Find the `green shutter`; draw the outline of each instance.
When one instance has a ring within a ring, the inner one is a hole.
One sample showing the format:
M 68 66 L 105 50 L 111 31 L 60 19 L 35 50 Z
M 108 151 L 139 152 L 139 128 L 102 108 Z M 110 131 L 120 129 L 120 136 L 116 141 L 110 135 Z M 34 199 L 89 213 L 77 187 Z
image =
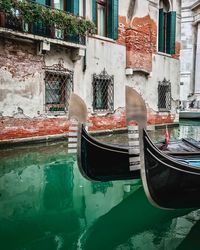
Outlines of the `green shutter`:
M 67 12 L 69 12 L 75 15 L 79 15 L 79 0 L 67 0 Z
M 95 24 L 96 24 L 97 17 L 96 16 L 96 0 L 92 0 L 92 19 Z
M 167 39 L 166 52 L 169 54 L 175 54 L 175 49 L 176 33 L 176 12 L 174 11 L 170 11 L 172 12 L 167 13 Z
M 117 38 L 118 40 L 118 0 L 108 0 L 108 37 L 116 40 Z
M 158 42 L 158 51 L 160 52 L 164 52 L 164 13 L 163 9 L 159 9 L 159 27 Z
M 34 30 L 32 30 L 34 34 L 41 35 L 46 35 L 46 27 L 45 27 L 43 22 L 41 20 L 37 20 L 39 21 L 33 23 L 33 27 L 32 29 Z M 35 0 L 36 3 L 44 5 L 48 5 L 46 3 L 46 0 Z

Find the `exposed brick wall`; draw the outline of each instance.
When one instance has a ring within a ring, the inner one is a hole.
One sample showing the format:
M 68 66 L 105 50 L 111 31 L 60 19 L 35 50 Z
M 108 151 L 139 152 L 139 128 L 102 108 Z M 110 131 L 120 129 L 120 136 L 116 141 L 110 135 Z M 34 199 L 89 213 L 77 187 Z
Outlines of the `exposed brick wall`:
M 148 117 L 148 124 L 152 125 L 163 124 L 174 123 L 175 119 L 175 115 L 167 114 L 169 115 L 154 114 L 150 114 Z
M 180 56 L 181 44 L 180 42 L 176 42 L 175 47 L 175 54 L 171 56 L 175 59 L 179 59 Z
M 152 53 L 156 53 L 157 30 L 157 26 L 155 22 L 151 19 L 149 15 L 141 18 L 136 17 L 128 24 L 125 17 L 119 17 L 119 36 L 118 43 L 126 46 L 126 64 L 127 68 L 132 68 L 136 69 L 143 70 L 150 72 L 152 68 Z
M 47 119 L 41 118 L 34 119 L 22 118 L 17 118 L 5 117 L 0 119 L 0 140 L 23 138 L 48 135 L 61 134 L 67 132 L 69 127 L 69 121 L 65 118 L 51 118 Z
M 21 41 L 13 40 L 6 38 L 1 38 L 0 36 L 0 68 L 2 68 L 6 70 L 10 73 L 11 73 L 12 77 L 18 80 L 23 80 L 37 72 L 41 72 L 44 65 L 44 60 L 43 56 L 38 56 L 36 53 L 36 44 L 34 43 L 29 43 Z
M 127 22 L 126 16 L 119 16 L 119 29 L 118 44 L 126 46 L 126 67 L 145 71 L 150 72 L 152 71 L 152 54 L 157 52 L 157 24 L 151 19 L 149 15 L 140 18 L 136 17 L 130 22 Z M 180 55 L 180 42 L 176 42 L 176 53 L 171 56 L 175 59 L 179 59 Z
M 90 116 L 88 120 L 90 125 L 89 130 L 93 131 L 98 130 L 104 130 L 122 128 L 126 127 L 126 122 L 125 111 L 119 109 L 118 111 L 113 114 L 111 114 L 103 116 Z
M 67 118 L 36 118 L 38 119 L 16 118 L 5 117 L 0 119 L 0 140 L 5 140 L 23 138 L 42 136 L 61 134 L 67 133 L 69 129 L 69 122 Z M 90 116 L 88 120 L 89 124 L 90 124 L 89 129 L 90 131 L 101 130 L 111 130 L 115 128 L 125 128 L 126 124 L 125 113 L 123 112 L 119 115 L 113 114 L 102 116 Z M 173 115 L 166 115 L 152 114 L 149 115 L 148 124 L 165 124 L 174 122 L 175 116 Z

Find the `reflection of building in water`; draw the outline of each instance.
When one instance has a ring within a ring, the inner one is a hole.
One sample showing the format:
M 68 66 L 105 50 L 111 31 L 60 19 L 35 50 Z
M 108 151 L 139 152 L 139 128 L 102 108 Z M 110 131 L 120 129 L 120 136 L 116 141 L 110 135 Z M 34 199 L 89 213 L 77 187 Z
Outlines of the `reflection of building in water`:
M 191 212 L 190 214 L 170 220 L 166 223 L 161 224 L 156 228 L 153 229 L 155 230 L 150 230 L 142 232 L 129 238 L 126 242 L 118 246 L 115 250 L 130 249 L 141 249 L 141 241 L 142 243 L 142 250 L 166 250 L 179 249 L 179 246 L 187 236 L 193 226 L 197 223 L 199 222 L 200 216 L 197 216 L 197 212 L 195 211 L 196 212 Z M 180 250 L 183 249 L 187 249 L 185 248 L 180 248 Z
M 45 184 L 43 196 L 43 200 L 44 208 L 49 210 L 58 209 L 63 209 L 67 207 L 69 207 L 68 208 L 73 206 L 73 184 L 74 186 L 73 179 L 73 162 L 68 162 L 68 166 L 66 166 L 66 161 L 60 161 L 62 162 L 57 161 L 59 162 L 53 162 L 55 163 L 49 165 L 44 169 L 45 177 Z
M 80 239 L 92 229 L 100 226 L 100 235 L 104 232 L 109 238 L 111 233 L 113 237 L 110 241 L 115 241 L 116 234 L 123 234 L 125 238 L 121 237 L 121 247 L 126 246 L 126 239 L 129 237 L 129 245 L 132 244 L 135 248 L 141 246 L 141 242 L 145 242 L 152 241 L 148 244 L 152 249 L 165 249 L 163 244 L 173 246 L 167 241 L 174 240 L 173 235 L 163 236 L 159 243 L 159 232 L 150 231 L 142 227 L 140 215 L 143 219 L 144 226 L 150 222 L 143 217 L 145 212 L 147 218 L 155 215 L 155 219 L 161 217 L 148 202 L 141 187 L 141 181 L 120 181 L 103 183 L 91 182 L 82 177 L 77 166 L 76 157 L 72 155 L 66 156 L 65 147 L 60 147 L 59 152 L 54 150 L 47 154 L 43 148 L 40 148 L 40 154 L 32 149 L 23 154 L 18 153 L 13 151 L 13 157 L 9 152 L 9 157 L 4 157 L 1 162 L 0 177 L 0 243 L 4 242 L 9 237 L 11 246 L 10 249 L 17 248 L 21 248 L 21 244 L 34 246 L 34 249 L 49 249 L 55 245 L 59 249 L 59 243 L 65 249 L 75 249 Z M 192 225 L 183 222 L 183 220 L 175 220 L 169 225 L 170 229 L 164 227 L 163 232 L 168 234 L 168 232 L 180 232 L 180 226 L 187 227 L 187 233 Z M 98 242 L 94 241 L 95 247 L 97 244 L 101 245 L 102 238 L 94 231 L 101 239 Z M 135 231 L 138 225 L 142 233 L 138 235 Z M 108 225 L 112 228 L 112 232 L 109 231 Z M 123 231 L 120 227 L 123 222 Z M 98 224 L 99 220 L 104 226 Z M 136 209 L 138 208 L 137 215 L 135 215 Z M 126 234 L 132 234 L 130 237 Z
M 86 227 L 90 225 L 97 219 L 109 211 L 123 200 L 125 196 L 132 192 L 132 181 L 128 182 L 123 182 L 93 183 L 83 178 L 78 169 L 75 155 L 67 156 L 65 151 L 50 150 L 49 155 L 42 146 L 39 153 L 32 148 L 22 154 L 13 151 L 13 155 L 9 153 L 9 157 L 5 157 L 1 162 L 0 183 L 0 224 L 7 227 L 7 231 L 1 233 L 0 227 L 0 240 L 7 237 L 6 234 L 11 235 L 8 237 L 17 237 L 23 242 L 30 239 L 22 238 L 24 229 L 33 242 L 37 240 L 36 245 L 43 244 L 39 238 L 47 231 L 49 232 L 48 236 L 43 237 L 42 241 L 50 241 L 49 238 L 53 239 L 59 234 L 68 249 L 76 242 L 81 231 L 85 230 Z M 14 224 L 20 228 L 13 234 Z M 8 225 L 7 219 L 15 222 Z M 40 225 L 38 229 L 35 225 Z M 17 244 L 14 240 L 12 244 Z M 62 147 L 58 150 L 63 150 Z
M 134 188 L 136 181 L 130 180 L 132 181 L 103 182 L 105 183 L 95 182 L 91 182 L 83 178 L 80 174 L 77 164 L 75 164 L 74 167 L 74 191 L 73 189 L 74 205 L 76 211 L 79 211 L 79 215 L 84 214 L 84 223 L 90 225 L 94 221 L 101 216 L 105 214 L 111 209 L 121 202 L 128 193 L 134 192 L 135 188 Z M 128 189 L 124 186 L 131 186 Z M 83 224 L 83 219 L 82 222 Z
M 179 137 L 182 138 L 187 138 L 189 137 L 194 138 L 194 139 L 199 141 L 200 139 L 200 126 L 180 126 L 180 130 L 179 130 L 180 132 Z

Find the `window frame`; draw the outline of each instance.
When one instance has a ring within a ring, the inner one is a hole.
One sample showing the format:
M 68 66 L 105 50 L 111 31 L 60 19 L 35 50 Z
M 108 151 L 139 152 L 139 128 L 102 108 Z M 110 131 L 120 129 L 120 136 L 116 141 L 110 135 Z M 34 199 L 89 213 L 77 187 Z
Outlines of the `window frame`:
M 108 35 L 108 1 L 106 0 L 104 1 L 100 0 L 96 0 L 96 23 L 97 31 L 97 35 L 101 36 L 103 36 L 99 34 L 98 26 L 99 22 L 98 8 L 98 4 L 102 6 L 104 6 L 105 10 L 105 15 L 104 20 L 105 24 L 104 28 L 105 36 L 102 37 L 107 37 Z
M 159 81 L 158 83 L 158 111 L 161 112 L 167 112 L 171 111 L 171 95 L 172 97 L 171 88 L 171 84 L 170 79 L 168 82 L 165 77 L 163 81 Z M 159 90 L 161 87 L 165 87 L 166 89 L 165 94 L 161 93 L 161 90 Z M 163 99 L 164 94 L 165 96 L 165 109 L 162 104 L 164 104 L 159 100 Z
M 163 1 L 160 1 L 159 13 L 158 18 L 158 41 L 157 52 L 159 53 L 163 53 L 170 56 L 175 54 L 176 52 L 176 47 L 175 49 L 176 43 L 176 11 L 172 11 L 170 6 L 171 6 L 170 2 L 168 2 L 168 5 L 170 5 L 166 7 L 163 3 Z
M 46 67 L 44 74 L 45 74 L 44 79 L 44 86 L 45 90 L 44 103 L 46 113 L 54 115 L 63 115 L 67 113 L 68 111 L 70 93 L 73 91 L 73 72 L 68 70 L 52 70 L 47 68 L 49 67 Z M 59 103 L 55 103 L 47 102 L 47 95 L 46 97 L 47 91 L 52 91 L 51 90 L 47 90 L 47 86 L 49 87 L 54 82 L 52 81 L 57 81 L 58 79 L 59 88 L 61 92 L 59 99 L 60 97 Z M 65 77 L 65 83 L 62 84 L 62 78 Z M 51 75 L 55 75 L 52 77 L 56 78 L 51 80 L 51 79 Z M 68 87 L 67 84 L 71 84 Z M 49 76 L 50 78 L 51 81 L 49 81 Z
M 114 111 L 114 76 L 112 75 L 108 75 L 108 73 L 104 69 L 99 75 L 95 74 L 93 74 L 92 88 L 93 96 L 93 100 L 92 104 L 93 108 L 93 112 L 98 113 L 113 113 Z M 106 108 L 102 107 L 99 108 L 96 106 L 97 102 L 97 94 L 96 94 L 98 89 L 97 88 L 98 85 L 105 84 L 107 81 L 107 87 L 106 85 L 107 91 L 106 89 L 107 94 L 105 98 L 107 99 L 106 102 Z M 101 82 L 102 80 L 102 83 Z

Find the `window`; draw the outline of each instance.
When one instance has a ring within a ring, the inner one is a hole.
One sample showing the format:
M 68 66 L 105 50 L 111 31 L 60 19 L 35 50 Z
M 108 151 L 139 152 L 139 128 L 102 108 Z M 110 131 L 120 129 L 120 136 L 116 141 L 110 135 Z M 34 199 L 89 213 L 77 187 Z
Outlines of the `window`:
M 114 102 L 113 104 L 114 96 L 114 76 L 109 76 L 105 70 L 105 68 L 102 73 L 98 75 L 94 74 L 93 77 L 93 110 L 96 111 L 113 111 L 114 109 Z
M 68 103 L 71 91 L 72 91 L 73 85 L 73 77 L 72 72 L 67 73 L 67 72 L 46 71 L 45 74 L 45 101 L 46 111 L 55 112 L 66 112 L 68 109 Z
M 97 1 L 97 8 L 96 6 L 97 10 L 97 31 L 98 35 L 102 36 L 106 36 L 107 20 L 107 1 L 105 0 L 103 1 Z
M 57 9 L 63 10 L 74 14 L 77 15 L 79 15 L 79 1 L 77 0 L 66 0 L 68 1 L 60 0 L 53 0 L 55 1 L 47 0 L 36 0 L 34 1 L 40 4 L 51 6 Z
M 161 52 L 169 54 L 175 54 L 175 50 L 176 30 L 176 12 L 174 11 L 169 11 L 170 9 L 170 5 L 169 0 L 162 0 L 160 1 L 159 18 L 159 23 L 158 42 L 158 51 Z
M 158 107 L 159 111 L 170 111 L 171 109 L 171 85 L 170 81 L 168 81 L 164 78 L 163 82 L 159 81 L 158 90 Z
M 62 0 L 54 0 L 54 8 L 62 10 L 67 10 L 63 7 L 66 7 L 64 5 L 64 1 Z
M 92 0 L 92 8 L 93 22 L 96 23 L 97 29 L 97 34 L 111 38 L 116 40 L 117 38 L 118 40 L 118 0 Z

